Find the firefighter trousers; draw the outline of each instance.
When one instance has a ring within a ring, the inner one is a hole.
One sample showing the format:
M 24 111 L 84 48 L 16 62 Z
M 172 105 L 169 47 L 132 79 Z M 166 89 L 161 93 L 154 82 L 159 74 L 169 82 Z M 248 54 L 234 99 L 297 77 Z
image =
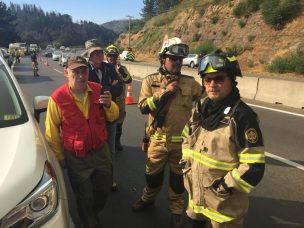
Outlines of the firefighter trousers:
M 171 143 L 161 142 L 152 138 L 147 153 L 146 168 L 145 172 L 146 178 L 146 185 L 143 191 L 142 200 L 148 203 L 153 202 L 161 189 L 164 177 L 164 170 L 167 163 L 169 164 L 170 173 L 169 182 L 168 199 L 171 213 L 176 214 L 182 214 L 184 210 L 184 189 L 182 175 L 182 168 L 179 162 L 182 158 L 181 145 L 178 143 Z

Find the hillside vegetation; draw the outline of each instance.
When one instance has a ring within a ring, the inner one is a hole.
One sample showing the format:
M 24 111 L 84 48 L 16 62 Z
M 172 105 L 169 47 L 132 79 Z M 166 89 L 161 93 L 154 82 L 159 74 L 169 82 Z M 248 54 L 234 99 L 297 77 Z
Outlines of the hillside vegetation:
M 180 4 L 166 12 L 152 18 L 146 22 L 144 26 L 139 32 L 130 34 L 131 45 L 137 54 L 138 58 L 148 58 L 157 60 L 157 54 L 162 44 L 163 38 L 166 34 L 170 37 L 176 36 L 180 38 L 189 45 L 191 52 L 204 54 L 216 48 L 220 48 L 238 56 L 242 69 L 254 72 L 265 71 L 267 68 L 276 73 L 276 66 L 270 66 L 273 61 L 279 58 L 281 62 L 277 63 L 279 67 L 284 60 L 289 61 L 289 65 L 303 64 L 298 69 L 297 73 L 304 73 L 304 26 L 303 1 L 291 0 L 182 0 Z M 127 47 L 129 38 L 127 34 L 121 34 L 117 42 L 120 47 Z M 292 71 L 287 66 L 277 72 L 288 72 Z M 292 62 L 295 55 L 297 59 Z

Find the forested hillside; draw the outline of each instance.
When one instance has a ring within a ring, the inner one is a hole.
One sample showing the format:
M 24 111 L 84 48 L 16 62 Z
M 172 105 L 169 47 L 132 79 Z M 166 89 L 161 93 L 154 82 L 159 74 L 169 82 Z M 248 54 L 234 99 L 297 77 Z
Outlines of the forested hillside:
M 83 47 L 85 41 L 92 38 L 96 38 L 100 40 L 103 45 L 106 45 L 113 42 L 119 35 L 113 31 L 95 23 L 85 21 L 81 21 L 74 24 L 70 15 L 51 12 L 44 12 L 42 9 L 32 5 L 25 4 L 21 6 L 17 4 L 11 4 L 10 6 L 6 6 L 3 2 L 0 1 L 0 20 L 2 29 L 6 31 L 4 37 L 1 33 L 0 46 L 8 46 L 8 42 L 20 41 L 28 43 L 36 43 L 43 47 L 51 43 L 59 47 L 60 45 L 69 46 L 73 46 L 82 45 Z

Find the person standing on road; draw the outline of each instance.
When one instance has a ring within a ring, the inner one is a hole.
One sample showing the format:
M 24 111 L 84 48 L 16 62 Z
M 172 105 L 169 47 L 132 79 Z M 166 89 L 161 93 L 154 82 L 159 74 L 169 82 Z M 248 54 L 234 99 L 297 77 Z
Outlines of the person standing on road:
M 145 172 L 146 180 L 146 185 L 139 200 L 135 202 L 132 208 L 134 212 L 142 211 L 151 207 L 158 193 L 160 192 L 164 177 L 164 168 L 168 162 L 170 169 L 170 175 L 168 197 L 171 214 L 171 223 L 172 227 L 181 227 L 183 222 L 182 216 L 184 209 L 184 189 L 182 173 L 182 168 L 179 162 L 182 157 L 182 131 L 191 116 L 192 102 L 199 99 L 202 93 L 202 89 L 199 83 L 195 81 L 193 77 L 181 74 L 182 60 L 188 55 L 188 46 L 182 42 L 179 38 L 175 37 L 170 39 L 165 39 L 159 55 L 161 65 L 158 72 L 148 76 L 143 80 L 139 98 L 139 106 L 141 113 L 149 115 L 149 119 L 147 132 L 150 136 L 149 146 L 147 152 L 146 168 Z
M 32 67 L 34 74 L 35 77 L 40 75 L 37 73 L 38 71 L 38 66 L 37 55 L 35 51 L 33 51 L 30 56 L 31 60 Z
M 110 91 L 112 95 L 112 99 L 115 103 L 118 97 L 122 94 L 123 84 L 120 79 L 113 65 L 109 63 L 104 62 L 104 53 L 98 40 L 96 39 L 92 39 L 85 42 L 85 51 L 82 55 L 88 58 L 89 66 L 89 81 L 100 83 L 103 87 L 103 91 Z M 115 152 L 116 148 L 115 147 L 115 141 L 116 133 L 117 121 L 113 122 L 107 122 L 106 126 L 108 131 L 108 142 L 113 159 Z M 117 185 L 114 180 L 112 188 L 112 191 L 117 191 Z
M 203 57 L 200 61 L 198 71 L 201 77 L 207 96 L 206 100 L 198 101 L 189 124 L 185 128 L 184 132 L 186 136 L 183 141 L 183 159 L 182 159 L 185 187 L 189 195 L 187 214 L 192 220 L 194 228 L 212 227 L 217 228 L 231 228 L 242 227 L 248 208 L 248 194 L 262 179 L 265 167 L 264 145 L 261 131 L 259 127 L 257 115 L 252 109 L 241 100 L 235 76 L 242 76 L 237 59 L 233 56 L 229 56 L 224 52 L 217 50 Z
M 118 98 L 117 96 L 116 103 L 118 104 L 119 108 L 119 118 L 117 122 L 116 134 L 115 141 L 115 146 L 116 150 L 120 151 L 124 150 L 121 144 L 122 127 L 126 114 L 125 104 L 126 92 L 126 85 L 124 85 L 132 82 L 132 78 L 129 72 L 125 66 L 121 65 L 121 63 L 119 57 L 119 52 L 118 48 L 114 45 L 112 44 L 107 47 L 106 50 L 107 61 L 115 66 L 115 68 L 120 78 L 123 83 L 123 89 L 122 93 Z
M 45 133 L 46 139 L 54 152 L 62 167 L 67 167 L 68 174 L 72 188 L 75 194 L 79 214 L 86 228 L 96 228 L 101 227 L 98 217 L 98 213 L 103 209 L 112 184 L 112 165 L 110 152 L 106 142 L 107 137 L 106 121 L 115 121 L 118 117 L 118 107 L 111 99 L 111 95 L 108 90 L 104 94 L 100 95 L 101 88 L 100 84 L 88 81 L 89 74 L 87 61 L 82 56 L 71 56 L 67 62 L 67 66 L 64 70 L 64 75 L 68 78 L 68 82 L 53 92 L 49 101 L 48 105 L 45 125 L 46 129 Z

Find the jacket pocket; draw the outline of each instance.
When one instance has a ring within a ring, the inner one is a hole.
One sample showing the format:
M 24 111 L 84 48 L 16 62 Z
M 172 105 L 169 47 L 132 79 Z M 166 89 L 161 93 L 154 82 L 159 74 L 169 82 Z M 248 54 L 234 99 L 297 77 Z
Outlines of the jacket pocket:
M 183 88 L 181 94 L 182 92 L 182 105 L 188 108 L 192 108 L 192 97 L 191 88 Z
M 70 138 L 63 138 L 64 149 L 70 152 L 74 152 L 74 138 L 72 137 L 68 137 Z
M 74 150 L 77 157 L 84 157 L 86 154 L 85 142 L 81 140 L 75 140 L 74 143 Z

